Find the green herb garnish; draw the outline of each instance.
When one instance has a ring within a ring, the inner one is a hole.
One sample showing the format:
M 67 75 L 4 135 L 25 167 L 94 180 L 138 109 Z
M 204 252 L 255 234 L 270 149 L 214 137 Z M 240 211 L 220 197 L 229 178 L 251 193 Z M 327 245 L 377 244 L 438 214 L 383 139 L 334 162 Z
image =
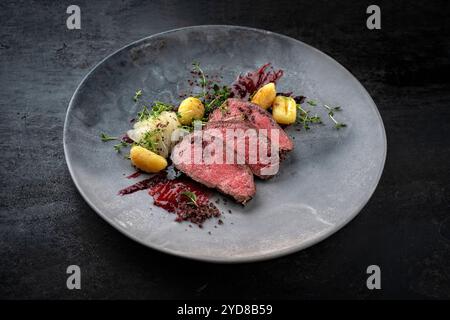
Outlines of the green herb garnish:
M 311 124 L 321 124 L 322 122 L 321 118 L 316 114 L 313 116 L 310 115 L 310 111 L 308 111 L 302 108 L 300 104 L 297 104 L 297 107 L 300 112 L 298 114 L 298 122 L 302 125 L 305 130 L 309 130 Z
M 341 109 L 341 107 L 340 106 L 334 107 L 329 107 L 329 106 L 324 104 L 323 106 L 328 110 L 328 114 L 329 118 L 333 121 L 334 124 L 336 129 L 340 129 L 346 127 L 347 125 L 338 121 L 334 118 L 334 112 L 336 111 L 340 111 Z
M 113 146 L 113 147 L 115 151 L 120 153 L 122 148 L 131 145 L 131 144 L 125 141 L 122 140 L 117 144 Z M 113 137 L 108 135 L 102 132 L 100 136 L 102 141 L 105 142 L 116 140 L 120 140 L 118 137 Z
M 123 141 L 121 141 L 121 142 L 113 146 L 115 151 L 119 153 L 120 153 L 122 148 L 127 147 L 131 144 L 130 143 Z
M 157 135 L 160 131 L 160 129 L 156 129 L 151 131 L 146 132 L 142 138 L 136 144 L 149 150 L 156 153 L 157 151 L 159 140 L 159 136 Z
M 150 116 L 150 111 L 149 111 L 147 106 L 143 106 L 142 110 L 137 114 L 137 119 L 138 121 L 142 121 L 148 119 Z
M 345 123 L 341 123 L 339 122 L 335 124 L 335 128 L 338 129 L 343 128 L 347 126 Z
M 310 115 L 310 111 L 306 110 L 299 104 L 296 105 L 299 111 L 297 118 L 297 122 L 301 124 L 305 130 L 310 130 L 310 124 L 322 123 L 321 118 L 316 114 L 313 116 Z M 332 120 L 336 129 L 340 129 L 348 126 L 344 123 L 337 121 L 334 116 L 334 112 L 343 110 L 340 106 L 332 107 L 324 104 L 323 107 L 327 109 L 329 118 Z M 307 100 L 307 104 L 311 106 L 315 106 L 319 104 L 313 100 Z
M 197 62 L 193 62 L 193 70 L 198 74 L 200 78 L 199 83 L 203 91 L 203 96 L 205 99 L 207 92 L 207 82 L 206 77 L 204 72 L 201 68 L 199 63 Z
M 136 91 L 134 96 L 133 99 L 136 103 L 142 95 L 142 90 L 140 89 Z
M 223 86 L 221 89 L 216 83 L 213 87 L 213 91 L 212 95 L 214 98 L 207 103 L 205 107 L 205 113 L 208 114 L 213 110 L 218 107 L 221 107 L 226 100 L 227 100 L 230 95 L 230 90 L 227 86 Z
M 189 199 L 189 202 L 187 203 L 194 205 L 196 207 L 198 207 L 197 198 L 196 194 L 193 192 L 187 190 L 181 193 L 181 194 Z
M 230 88 L 224 85 L 224 86 L 219 85 L 219 84 L 207 79 L 208 77 L 205 73 L 200 66 L 199 62 L 193 62 L 193 72 L 200 78 L 195 82 L 202 88 L 202 93 L 195 98 L 201 99 L 205 106 L 205 118 L 216 108 L 221 106 L 226 99 L 230 96 L 231 92 Z
M 101 132 L 100 137 L 103 143 L 104 142 L 116 140 L 119 140 L 119 138 L 110 136 L 104 133 L 102 133 Z
M 142 121 L 146 120 L 150 118 L 157 118 L 162 112 L 167 111 L 173 111 L 174 107 L 172 105 L 157 101 L 155 101 L 150 111 L 147 106 L 143 106 L 142 110 L 137 114 L 137 119 L 138 121 Z
M 166 111 L 173 111 L 174 107 L 172 105 L 157 101 L 155 101 L 151 111 L 151 117 L 156 118 L 163 112 Z

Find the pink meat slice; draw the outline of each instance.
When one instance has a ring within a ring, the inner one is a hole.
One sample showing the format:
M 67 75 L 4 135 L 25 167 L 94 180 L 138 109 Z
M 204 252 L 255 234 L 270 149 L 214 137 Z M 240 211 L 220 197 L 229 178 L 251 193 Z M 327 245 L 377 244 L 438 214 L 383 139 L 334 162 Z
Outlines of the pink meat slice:
M 254 175 L 262 179 L 267 179 L 273 176 L 278 172 L 279 166 L 279 152 L 272 152 L 272 147 L 270 139 L 264 134 L 258 131 L 257 128 L 247 121 L 231 121 L 212 121 L 208 122 L 204 130 L 213 135 L 217 135 L 226 143 L 228 147 L 233 149 L 235 154 L 233 158 L 236 162 L 237 159 L 244 159 Z
M 255 127 L 259 129 L 267 129 L 269 138 L 272 136 L 271 131 L 274 130 L 278 130 L 279 136 L 279 147 L 282 154 L 293 150 L 294 146 L 292 139 L 287 134 L 273 119 L 271 115 L 267 111 L 252 103 L 233 98 L 229 98 L 223 105 L 212 112 L 209 117 L 209 121 L 247 121 Z
M 176 168 L 183 172 L 192 179 L 203 184 L 208 187 L 217 189 L 223 193 L 229 195 L 238 201 L 244 204 L 252 198 L 256 191 L 253 175 L 249 167 L 245 164 L 225 163 L 225 152 L 211 152 L 207 162 L 203 160 L 202 152 L 207 148 L 220 150 L 219 143 L 223 148 L 224 141 L 218 137 L 214 137 L 211 139 L 203 139 L 200 143 L 200 148 L 194 141 L 199 138 L 192 133 L 183 138 L 183 140 L 175 146 L 172 152 L 171 158 Z M 196 159 L 195 153 L 200 160 L 200 164 Z

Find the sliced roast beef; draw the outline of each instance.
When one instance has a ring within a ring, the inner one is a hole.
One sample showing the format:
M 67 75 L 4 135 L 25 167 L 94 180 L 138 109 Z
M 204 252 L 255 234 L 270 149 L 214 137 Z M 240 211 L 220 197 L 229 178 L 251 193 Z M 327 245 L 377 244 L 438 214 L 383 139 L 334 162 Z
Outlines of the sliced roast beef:
M 246 164 L 226 163 L 226 157 L 227 149 L 224 149 L 224 142 L 220 137 L 209 135 L 206 130 L 200 130 L 184 137 L 182 141 L 176 145 L 172 151 L 171 159 L 176 167 L 194 180 L 203 184 L 211 188 L 216 188 L 220 191 L 235 198 L 238 202 L 245 203 L 253 197 L 256 191 L 252 172 Z M 234 153 L 234 150 L 227 151 Z
M 265 129 L 268 131 L 268 135 L 272 142 L 275 140 L 272 131 L 277 130 L 279 135 L 279 147 L 282 154 L 292 150 L 294 146 L 292 139 L 287 134 L 273 119 L 267 111 L 252 103 L 233 98 L 229 98 L 223 105 L 210 114 L 209 121 L 234 121 L 238 120 L 251 122 L 250 123 L 258 129 Z
M 229 162 L 234 160 L 238 163 L 243 163 L 247 164 L 253 173 L 257 176 L 263 179 L 268 179 L 277 173 L 279 168 L 279 157 L 278 148 L 273 148 L 270 139 L 263 133 L 257 130 L 257 128 L 248 121 L 239 121 L 213 121 L 208 122 L 204 130 L 211 135 L 218 135 L 226 143 L 227 147 L 234 150 L 234 154 L 233 159 L 227 159 Z

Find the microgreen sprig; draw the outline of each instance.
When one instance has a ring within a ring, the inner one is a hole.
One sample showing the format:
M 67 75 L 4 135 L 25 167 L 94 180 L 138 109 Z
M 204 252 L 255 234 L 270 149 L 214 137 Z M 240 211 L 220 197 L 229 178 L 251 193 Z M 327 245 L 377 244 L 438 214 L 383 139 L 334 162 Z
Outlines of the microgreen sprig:
M 335 128 L 338 129 L 343 128 L 347 126 L 346 124 L 338 121 L 334 118 L 334 112 L 336 111 L 340 111 L 341 109 L 342 108 L 338 106 L 334 107 L 331 107 L 325 104 L 323 105 L 328 111 L 328 115 L 335 125 Z
M 146 132 L 142 138 L 136 144 L 147 149 L 151 151 L 156 152 L 159 144 L 158 134 L 161 130 L 160 129 L 156 129 L 151 131 Z
M 103 143 L 104 142 L 116 140 L 119 140 L 119 138 L 107 135 L 108 134 L 102 133 L 101 132 L 100 137 Z
M 230 96 L 230 91 L 228 87 L 224 85 L 221 89 L 218 84 L 214 84 L 213 89 L 213 99 L 207 103 L 205 107 L 206 113 L 208 113 L 214 109 L 215 108 L 221 106 L 226 99 Z
M 317 106 L 317 102 L 314 100 L 308 100 L 307 102 L 309 105 L 315 107 L 313 106 Z
M 119 153 L 121 152 L 121 149 L 130 145 L 130 143 L 123 141 L 119 141 L 121 142 L 113 146 L 114 150 Z
M 110 136 L 104 133 L 101 133 L 100 136 L 102 142 L 114 141 L 115 140 L 119 140 L 121 141 L 117 144 L 113 146 L 114 150 L 119 153 L 121 152 L 121 149 L 130 145 L 132 145 L 131 144 L 125 141 L 124 141 L 117 137 Z
M 172 105 L 164 103 L 159 101 L 155 101 L 150 111 L 147 106 L 143 106 L 141 111 L 137 113 L 137 120 L 140 121 L 146 120 L 150 118 L 157 118 L 162 112 L 167 111 L 173 111 L 174 107 Z
M 198 207 L 197 198 L 196 194 L 195 193 L 188 190 L 185 191 L 181 193 L 181 194 L 189 199 L 189 204 L 191 204 L 195 206 L 196 207 Z
M 205 74 L 200 65 L 198 62 L 193 62 L 193 70 L 198 73 L 198 74 L 200 77 L 200 85 L 203 91 L 203 97 L 206 97 L 207 93 L 207 82 Z
M 136 91 L 134 96 L 133 99 L 136 103 L 142 95 L 142 89 L 140 89 Z
M 193 62 L 193 72 L 195 76 L 199 78 L 195 81 L 202 88 L 202 93 L 196 96 L 196 98 L 201 99 L 205 106 L 205 115 L 206 117 L 216 108 L 222 105 L 225 100 L 231 95 L 231 89 L 227 86 L 222 86 L 215 82 L 211 81 L 203 70 L 198 62 Z
M 157 118 L 162 112 L 167 111 L 173 111 L 174 107 L 172 105 L 158 101 L 154 101 L 154 105 L 152 106 L 151 115 L 153 118 Z
M 149 111 L 147 106 L 144 105 L 141 111 L 137 113 L 137 117 L 138 121 L 142 121 L 148 119 L 150 116 L 150 111 Z
M 301 105 L 297 103 L 297 107 L 300 112 L 299 111 L 298 118 L 298 122 L 302 125 L 305 130 L 309 130 L 310 128 L 310 124 L 321 124 L 322 122 L 321 118 L 316 114 L 313 116 L 310 115 L 310 111 L 303 109 Z

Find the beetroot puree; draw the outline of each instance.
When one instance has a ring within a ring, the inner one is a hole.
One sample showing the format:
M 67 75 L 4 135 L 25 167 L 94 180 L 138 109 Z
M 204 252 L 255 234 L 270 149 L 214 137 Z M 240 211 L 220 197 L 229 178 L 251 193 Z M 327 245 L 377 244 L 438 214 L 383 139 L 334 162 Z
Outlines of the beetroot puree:
M 177 215 L 176 222 L 189 221 L 197 224 L 201 227 L 202 223 L 208 218 L 220 216 L 220 212 L 216 206 L 209 200 L 208 192 L 204 186 L 194 181 L 183 178 L 168 179 L 164 174 L 157 174 L 150 178 L 141 181 L 119 191 L 119 195 L 124 195 L 147 189 L 149 194 L 153 197 L 155 205 L 164 209 Z M 183 193 L 188 191 L 196 195 L 195 203 Z
M 174 212 L 177 211 L 180 202 L 184 202 L 187 203 L 191 201 L 186 195 L 183 195 L 183 192 L 188 191 L 195 193 L 196 197 L 196 202 L 198 206 L 207 204 L 209 200 L 207 195 L 197 184 L 192 182 L 185 179 L 175 179 L 173 180 L 168 180 L 162 181 L 154 185 L 149 188 L 149 194 L 153 196 L 155 205 L 159 206 L 165 209 L 170 212 Z

